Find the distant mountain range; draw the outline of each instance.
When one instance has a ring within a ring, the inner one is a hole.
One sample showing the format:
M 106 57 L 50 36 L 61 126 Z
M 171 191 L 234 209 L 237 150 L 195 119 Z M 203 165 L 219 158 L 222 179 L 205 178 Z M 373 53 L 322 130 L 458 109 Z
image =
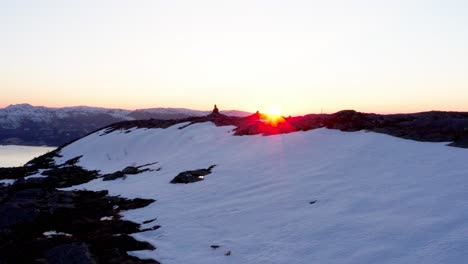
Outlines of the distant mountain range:
M 135 110 L 113 109 L 83 106 L 58 108 L 51 108 L 40 106 L 34 106 L 27 104 L 16 104 L 0 109 L 0 145 L 28 145 L 35 146 L 39 145 L 58 146 L 83 136 L 100 128 L 116 122 L 146 119 L 160 119 L 164 120 L 184 118 L 194 116 L 203 116 L 208 114 L 212 111 L 203 111 L 180 108 L 156 108 Z M 230 116 L 246 116 L 251 113 L 235 110 L 221 111 L 221 113 Z

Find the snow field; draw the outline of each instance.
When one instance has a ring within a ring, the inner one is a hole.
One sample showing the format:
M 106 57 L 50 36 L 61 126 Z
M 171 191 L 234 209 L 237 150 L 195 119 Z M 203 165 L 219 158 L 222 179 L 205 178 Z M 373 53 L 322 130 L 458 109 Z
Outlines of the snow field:
M 131 198 L 140 197 L 158 200 L 147 207 L 125 212 L 123 218 L 140 223 L 157 217 L 155 222 L 143 226 L 161 225 L 160 229 L 133 235 L 138 239 L 150 242 L 158 248 L 153 251 L 131 252 L 134 256 L 157 259 L 163 263 L 405 263 L 466 263 L 468 236 L 468 150 L 448 147 L 443 143 L 422 143 L 364 131 L 351 133 L 325 129 L 271 136 L 233 136 L 233 127 L 217 127 L 211 123 L 201 123 L 178 129 L 186 124 L 179 124 L 166 129 L 132 129 L 131 134 L 118 131 L 105 135 L 101 131 L 82 139 L 63 149 L 57 164 L 83 154 L 79 164 L 88 169 L 99 169 L 103 173 L 110 173 L 130 166 L 158 162 L 148 167 L 162 170 L 127 176 L 125 180 L 105 181 L 98 179 L 70 189 L 109 190 L 110 194 Z M 213 164 L 217 165 L 204 181 L 190 184 L 169 184 L 170 180 L 180 172 L 208 167 Z M 219 249 L 212 249 L 209 245 L 220 245 Z M 230 250 L 232 255 L 224 256 Z

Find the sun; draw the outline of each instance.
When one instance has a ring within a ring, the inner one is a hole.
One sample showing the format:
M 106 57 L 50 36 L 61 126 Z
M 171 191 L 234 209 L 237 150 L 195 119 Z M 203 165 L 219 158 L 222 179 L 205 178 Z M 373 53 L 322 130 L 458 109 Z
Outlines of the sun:
M 266 123 L 273 127 L 277 127 L 279 124 L 284 122 L 284 119 L 281 112 L 281 108 L 277 105 L 270 105 L 265 115 L 266 121 Z
M 281 116 L 281 108 L 277 105 L 270 105 L 267 111 L 267 114 L 270 116 L 277 117 Z

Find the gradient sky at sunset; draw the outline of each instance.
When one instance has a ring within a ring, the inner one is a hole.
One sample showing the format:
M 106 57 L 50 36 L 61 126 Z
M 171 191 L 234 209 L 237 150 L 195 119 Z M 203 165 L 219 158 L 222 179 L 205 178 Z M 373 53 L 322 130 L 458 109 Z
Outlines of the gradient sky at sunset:
M 321 111 L 332 112 L 343 109 L 353 109 L 369 112 L 411 112 L 429 110 L 447 110 L 468 111 L 468 1 L 442 0 L 438 1 L 422 0 L 353 0 L 305 0 L 263 1 L 247 0 L 123 1 L 119 0 L 65 1 L 20 1 L 0 1 L 0 107 L 18 103 L 52 106 L 86 105 L 119 108 L 182 107 L 197 109 L 210 109 L 215 102 L 223 109 L 264 110 L 271 104 L 279 104 L 285 114 L 301 114 Z

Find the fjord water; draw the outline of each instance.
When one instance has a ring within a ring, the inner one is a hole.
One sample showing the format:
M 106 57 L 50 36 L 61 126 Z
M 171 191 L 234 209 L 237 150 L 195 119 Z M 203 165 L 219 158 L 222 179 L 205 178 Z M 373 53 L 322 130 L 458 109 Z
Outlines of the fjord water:
M 21 166 L 30 160 L 34 158 L 44 154 L 55 149 L 57 147 L 43 146 L 30 146 L 8 145 L 0 145 L 0 167 L 10 167 Z

